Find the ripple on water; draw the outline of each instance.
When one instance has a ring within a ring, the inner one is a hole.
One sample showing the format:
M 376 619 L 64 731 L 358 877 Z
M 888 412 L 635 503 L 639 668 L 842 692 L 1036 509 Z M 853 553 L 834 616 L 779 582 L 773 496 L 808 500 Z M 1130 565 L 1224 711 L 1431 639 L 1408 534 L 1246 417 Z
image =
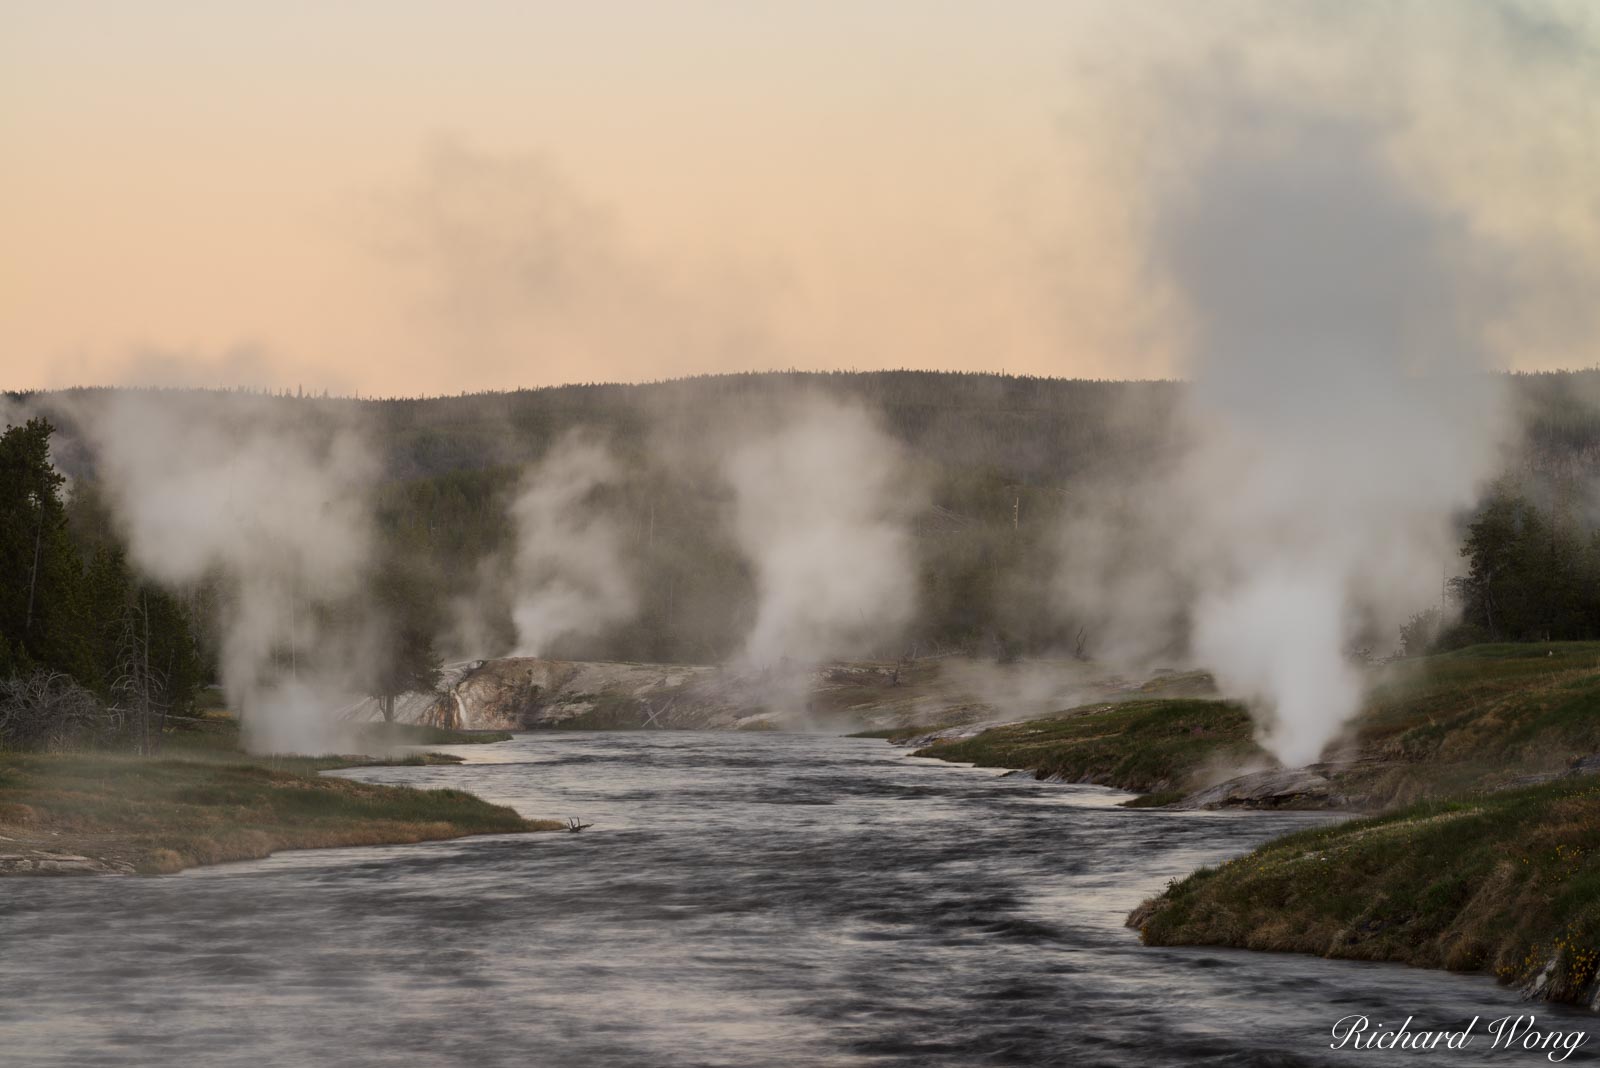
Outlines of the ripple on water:
M 597 826 L 583 835 L 500 836 L 403 847 L 305 852 L 163 878 L 8 882 L 0 908 L 0 1052 L 17 1065 L 514 1065 L 518 1068 L 896 1065 L 1416 1064 L 1421 1054 L 1328 1052 L 1327 1029 L 1348 1012 L 1435 1029 L 1523 1010 L 1510 993 L 1481 978 L 1218 949 L 1146 949 L 1120 924 L 1128 909 L 1171 878 L 1321 817 L 1160 812 L 1116 807 L 1124 795 L 918 760 L 880 741 L 786 734 L 572 732 L 459 749 L 468 765 L 355 769 L 346 774 L 369 781 L 461 787 L 534 816 L 580 815 Z M 1588 1017 L 1540 1006 L 1541 1025 L 1584 1027 Z M 1478 1052 L 1481 1064 L 1526 1056 Z

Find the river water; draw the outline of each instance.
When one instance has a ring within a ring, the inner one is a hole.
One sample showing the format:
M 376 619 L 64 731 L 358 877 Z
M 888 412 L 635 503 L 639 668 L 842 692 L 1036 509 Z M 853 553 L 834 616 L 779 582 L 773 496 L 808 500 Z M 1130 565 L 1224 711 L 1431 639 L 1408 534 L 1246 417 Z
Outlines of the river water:
M 1516 1002 L 1514 994 L 1482 978 L 1284 955 L 1144 948 L 1121 924 L 1127 910 L 1173 877 L 1315 820 L 1302 815 L 1138 811 L 1115 807 L 1122 795 L 916 759 L 883 742 L 805 734 L 665 732 L 525 734 L 506 744 L 459 747 L 463 766 L 371 768 L 342 773 L 368 781 L 464 788 L 533 816 L 579 816 L 595 825 L 589 832 L 479 838 L 407 847 L 311 851 L 157 878 L 13 879 L 0 884 L 0 1065 L 514 1066 L 518 1068 L 1053 1065 L 1548 1064 L 1542 1052 L 1491 1050 L 1484 1029 L 1466 1051 L 1329 1050 L 1331 1025 L 1350 1014 L 1431 1031 L 1532 1011 L 1540 1029 L 1586 1029 L 1593 1016 Z M 1566 1063 L 1588 1061 L 1599 1036 Z

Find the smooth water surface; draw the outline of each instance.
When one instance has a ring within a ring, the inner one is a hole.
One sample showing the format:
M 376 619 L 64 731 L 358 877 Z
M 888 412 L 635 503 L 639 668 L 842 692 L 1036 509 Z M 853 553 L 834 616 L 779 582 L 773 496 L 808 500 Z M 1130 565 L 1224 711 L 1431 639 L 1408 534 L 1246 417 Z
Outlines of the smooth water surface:
M 13 879 L 0 884 L 0 1065 L 513 1066 L 520 1068 L 898 1065 L 1548 1064 L 1541 1052 L 1490 1050 L 1483 1036 L 1467 1052 L 1328 1050 L 1330 1026 L 1348 1013 L 1431 1031 L 1531 1011 L 1542 1028 L 1585 1029 L 1589 1015 L 1523 1003 L 1487 979 L 1294 956 L 1142 947 L 1122 922 L 1128 910 L 1173 877 L 1314 821 L 1316 816 L 1123 810 L 1121 794 L 915 759 L 880 741 L 799 734 L 663 732 L 526 734 L 504 744 L 458 747 L 464 766 L 364 768 L 344 773 L 367 781 L 464 788 L 533 816 L 578 816 L 596 826 L 585 832 L 470 839 L 408 847 L 311 851 L 157 878 Z

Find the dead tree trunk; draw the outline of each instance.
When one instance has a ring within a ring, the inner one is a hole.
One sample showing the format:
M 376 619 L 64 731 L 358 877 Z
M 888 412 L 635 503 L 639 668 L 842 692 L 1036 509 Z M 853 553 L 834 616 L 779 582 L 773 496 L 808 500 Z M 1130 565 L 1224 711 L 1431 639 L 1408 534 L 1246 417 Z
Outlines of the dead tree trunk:
M 36 529 L 35 549 L 30 577 L 29 591 L 25 621 L 25 632 L 31 631 L 31 624 L 34 611 L 36 585 L 42 550 L 42 533 L 44 522 L 44 513 L 43 500 L 41 499 L 39 507 L 39 518 Z

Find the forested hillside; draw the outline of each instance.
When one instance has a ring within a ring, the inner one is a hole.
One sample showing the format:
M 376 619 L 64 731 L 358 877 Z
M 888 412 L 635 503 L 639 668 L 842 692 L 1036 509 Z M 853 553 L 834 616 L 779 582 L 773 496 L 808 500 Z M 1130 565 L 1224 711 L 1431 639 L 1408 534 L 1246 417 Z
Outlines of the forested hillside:
M 1047 620 L 1042 583 L 1065 490 L 1095 474 L 1150 464 L 1169 443 L 1170 415 L 1180 387 L 1170 383 L 1120 383 L 1031 379 L 984 375 L 890 372 L 863 374 L 782 374 L 722 376 L 644 385 L 590 385 L 444 398 L 387 400 L 287 397 L 273 399 L 356 423 L 380 453 L 384 477 L 373 493 L 388 558 L 425 587 L 417 597 L 446 632 L 452 597 L 472 587 L 481 560 L 508 547 L 511 529 L 506 507 L 524 469 L 572 428 L 600 433 L 623 459 L 629 475 L 606 503 L 640 564 L 641 612 L 603 638 L 569 645 L 561 652 L 582 657 L 707 662 L 728 655 L 747 628 L 753 599 L 749 569 L 727 537 L 726 490 L 691 445 L 762 408 L 813 392 L 853 399 L 877 414 L 888 431 L 908 446 L 929 501 L 916 520 L 922 591 L 921 625 L 906 645 L 872 652 L 1024 649 L 1059 644 L 1061 637 Z M 60 413 L 55 462 L 72 478 L 74 516 L 89 541 L 111 540 L 90 452 L 79 444 L 72 425 L 106 390 L 68 391 Z M 509 642 L 509 620 L 496 620 L 502 640 Z M 218 395 L 191 394 L 196 404 Z
M 511 532 L 506 506 L 524 469 L 566 432 L 579 426 L 603 435 L 623 460 L 628 474 L 606 501 L 640 567 L 638 616 L 597 638 L 568 641 L 558 652 L 575 657 L 708 663 L 729 655 L 747 629 L 754 600 L 748 567 L 725 532 L 726 491 L 692 446 L 720 429 L 800 394 L 818 392 L 860 402 L 908 449 L 928 499 L 915 520 L 921 593 L 918 626 L 897 648 L 861 651 L 880 654 L 956 650 L 992 656 L 1074 648 L 1078 629 L 1049 606 L 1062 509 L 1094 507 L 1093 494 L 1160 463 L 1178 444 L 1179 383 L 1077 381 L 923 372 L 877 372 L 856 374 L 777 373 L 718 376 L 639 385 L 589 385 L 429 399 L 357 399 L 285 396 L 272 400 L 356 424 L 377 449 L 383 473 L 373 492 L 383 540 L 384 574 L 404 576 L 406 613 L 448 634 L 452 599 L 473 587 L 481 561 L 506 549 Z M 1558 575 L 1573 591 L 1592 587 L 1595 518 L 1590 482 L 1600 449 L 1600 371 L 1513 377 L 1525 438 L 1511 455 L 1499 500 L 1516 499 L 1478 516 L 1473 545 L 1504 547 L 1526 532 L 1562 530 L 1562 541 L 1526 533 L 1563 562 L 1555 569 L 1533 563 L 1525 545 L 1517 568 L 1463 561 L 1464 581 L 1456 583 L 1472 633 L 1490 637 L 1585 636 L 1600 631 L 1600 599 L 1575 593 L 1555 607 L 1518 615 L 1508 586 Z M 96 471 L 73 426 L 106 390 L 12 397 L 21 406 L 55 411 L 54 463 L 72 480 L 66 514 L 80 568 L 111 568 L 117 539 L 98 500 Z M 509 620 L 486 620 L 500 640 L 510 642 Z M 216 403 L 227 395 L 189 394 L 192 403 Z M 209 591 L 197 591 L 192 602 L 200 618 Z M 1540 510 L 1555 510 L 1559 518 L 1539 527 Z M 446 650 L 469 655 L 504 651 L 479 648 Z M 214 656 L 213 640 L 202 636 L 202 651 Z M 7 596 L 16 599 L 17 581 L 7 578 Z
M 63 477 L 49 464 L 50 425 L 38 419 L 6 429 L 0 437 L 0 586 L 0 747 L 45 748 L 117 738 L 145 751 L 155 749 L 170 717 L 187 714 L 205 671 L 190 606 L 130 572 L 120 545 L 101 521 L 88 521 L 80 504 L 77 523 L 63 500 Z

